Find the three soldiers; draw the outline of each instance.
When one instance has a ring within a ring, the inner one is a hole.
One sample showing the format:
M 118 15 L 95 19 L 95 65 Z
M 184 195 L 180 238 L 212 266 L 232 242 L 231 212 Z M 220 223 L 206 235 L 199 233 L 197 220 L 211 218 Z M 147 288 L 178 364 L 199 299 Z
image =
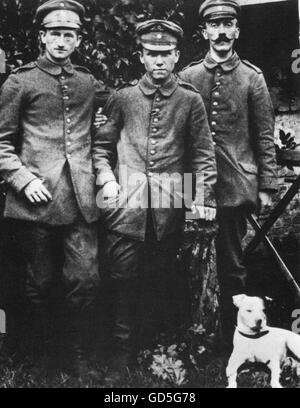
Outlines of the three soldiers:
M 138 301 L 143 280 L 151 283 L 154 270 L 163 292 L 168 296 L 171 283 L 176 274 L 176 253 L 180 243 L 180 231 L 184 218 L 182 182 L 186 173 L 192 174 L 194 189 L 190 188 L 190 204 L 192 211 L 207 220 L 214 220 L 216 212 L 214 190 L 215 182 L 220 230 L 218 241 L 218 267 L 222 291 L 224 313 L 230 333 L 234 320 L 228 313 L 231 295 L 244 292 L 246 287 L 246 271 L 243 263 L 241 241 L 246 232 L 246 214 L 258 207 L 268 207 L 271 202 L 271 192 L 276 190 L 275 158 L 273 140 L 273 110 L 262 72 L 246 61 L 241 61 L 232 48 L 239 35 L 238 18 L 240 5 L 234 0 L 207 0 L 201 5 L 200 14 L 204 24 L 203 35 L 210 43 L 210 51 L 202 62 L 194 63 L 180 74 L 182 81 L 172 74 L 179 57 L 177 45 L 184 32 L 176 24 L 162 20 L 150 20 L 138 25 L 137 32 L 141 44 L 140 59 L 147 72 L 137 84 L 117 91 L 106 106 L 108 122 L 99 129 L 93 142 L 89 131 L 96 98 L 105 99 L 104 91 L 86 69 L 71 64 L 70 57 L 80 42 L 80 28 L 85 8 L 73 0 L 52 0 L 39 7 L 36 17 L 41 26 L 41 40 L 45 47 L 45 54 L 35 62 L 20 68 L 8 78 L 1 91 L 0 100 L 0 174 L 10 186 L 4 216 L 20 220 L 20 229 L 28 234 L 24 247 L 28 270 L 27 292 L 32 304 L 36 332 L 41 332 L 45 326 L 47 311 L 46 303 L 48 292 L 60 269 L 56 251 L 58 242 L 63 250 L 62 278 L 69 315 L 68 339 L 73 371 L 80 373 L 85 364 L 82 336 L 86 319 L 96 295 L 98 284 L 97 220 L 99 213 L 96 203 L 94 170 L 100 190 L 98 200 L 106 230 L 105 250 L 110 262 L 110 276 L 114 283 L 114 353 L 108 376 L 110 384 L 115 383 L 134 355 L 138 337 Z M 16 138 L 20 141 L 20 149 L 16 150 Z

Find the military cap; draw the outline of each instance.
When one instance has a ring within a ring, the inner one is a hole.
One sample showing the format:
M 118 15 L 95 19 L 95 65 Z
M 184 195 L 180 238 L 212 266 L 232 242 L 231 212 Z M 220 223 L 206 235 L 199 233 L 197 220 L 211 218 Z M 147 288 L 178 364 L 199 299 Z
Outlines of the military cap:
M 51 28 L 60 27 L 76 29 L 81 27 L 82 21 L 84 17 L 85 13 L 85 9 L 83 5 L 78 2 L 74 0 L 50 0 L 39 6 L 36 12 L 35 19 L 37 23 L 45 28 Z
M 145 49 L 156 51 L 166 51 L 171 50 L 176 48 L 179 39 L 183 37 L 183 31 L 180 26 L 170 21 L 163 20 L 157 19 L 151 19 L 153 20 L 148 20 L 141 23 L 137 24 L 136 28 L 136 32 L 138 36 L 139 41 Z
M 238 18 L 240 11 L 240 6 L 237 0 L 205 0 L 200 7 L 199 12 L 200 18 L 205 21 L 214 20 L 222 18 Z

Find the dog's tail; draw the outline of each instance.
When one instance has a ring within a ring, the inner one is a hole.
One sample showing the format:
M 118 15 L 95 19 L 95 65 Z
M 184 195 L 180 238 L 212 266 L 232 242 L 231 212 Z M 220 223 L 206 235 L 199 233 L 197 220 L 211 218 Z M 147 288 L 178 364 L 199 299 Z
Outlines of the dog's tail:
M 300 335 L 296 334 L 292 332 L 288 332 L 287 341 L 287 347 L 300 361 Z

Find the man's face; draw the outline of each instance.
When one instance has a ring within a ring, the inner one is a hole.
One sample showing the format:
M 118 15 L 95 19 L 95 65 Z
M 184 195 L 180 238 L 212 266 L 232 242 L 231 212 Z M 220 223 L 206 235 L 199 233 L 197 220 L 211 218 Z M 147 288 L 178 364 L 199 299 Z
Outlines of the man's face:
M 154 82 L 161 83 L 165 82 L 169 77 L 174 70 L 175 66 L 178 61 L 180 53 L 177 49 L 166 51 L 152 51 L 145 49 L 143 49 L 140 55 L 140 59 L 146 70 L 148 74 Z
M 239 36 L 239 29 L 237 19 L 225 18 L 227 19 L 222 19 L 212 20 L 205 23 L 205 27 L 202 32 L 204 38 L 210 42 L 210 46 L 216 53 L 221 54 L 225 54 L 232 50 L 234 42 Z
M 49 58 L 55 62 L 62 62 L 68 59 L 73 52 L 74 52 L 75 48 L 79 46 L 81 41 L 81 37 L 77 33 L 76 29 L 70 29 L 56 28 L 54 29 L 48 29 L 45 31 L 41 31 L 41 40 L 44 45 L 45 43 L 46 54 Z

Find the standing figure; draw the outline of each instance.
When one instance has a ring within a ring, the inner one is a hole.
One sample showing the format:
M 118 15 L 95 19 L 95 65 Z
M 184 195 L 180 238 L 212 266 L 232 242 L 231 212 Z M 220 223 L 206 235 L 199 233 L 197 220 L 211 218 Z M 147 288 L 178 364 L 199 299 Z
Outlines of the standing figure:
M 233 49 L 234 43 L 238 39 L 240 31 L 238 22 L 240 7 L 236 0 L 206 0 L 200 7 L 200 17 L 203 23 L 202 35 L 209 41 L 210 50 L 203 60 L 193 63 L 181 72 L 180 77 L 194 86 L 200 92 L 205 104 L 214 141 L 216 145 L 216 156 L 218 176 L 216 185 L 217 215 L 219 226 L 219 235 L 217 241 L 218 270 L 222 296 L 222 317 L 224 334 L 231 343 L 234 327 L 234 317 L 231 296 L 246 292 L 247 273 L 243 260 L 242 242 L 247 230 L 246 215 L 259 209 L 264 211 L 270 207 L 272 202 L 272 193 L 277 190 L 276 164 L 274 142 L 274 116 L 272 104 L 262 71 L 247 61 L 241 60 Z
M 40 25 L 40 38 L 46 52 L 39 59 L 14 71 L 3 85 L 0 95 L 0 174 L 9 186 L 4 213 L 5 217 L 17 220 L 15 224 L 21 234 L 26 263 L 27 276 L 26 291 L 31 304 L 31 326 L 27 329 L 37 342 L 33 343 L 33 353 L 37 354 L 40 346 L 43 355 L 49 315 L 53 311 L 48 308 L 49 295 L 54 285 L 62 289 L 66 305 L 66 337 L 68 348 L 69 369 L 77 376 L 85 375 L 87 367 L 83 338 L 85 326 L 95 300 L 99 283 L 98 264 L 97 222 L 99 213 L 96 203 L 96 186 L 91 157 L 91 135 L 90 130 L 96 99 L 105 97 L 103 88 L 86 68 L 71 64 L 70 57 L 81 42 L 80 29 L 85 10 L 82 5 L 72 0 L 50 0 L 37 9 L 36 20 Z
M 137 341 L 140 323 L 138 314 L 143 285 L 155 286 L 167 305 L 169 301 L 174 304 L 180 300 L 173 297 L 170 292 L 176 278 L 177 263 L 176 256 L 180 241 L 180 231 L 184 222 L 183 195 L 183 182 L 185 173 L 194 177 L 195 189 L 192 197 L 192 178 L 185 185 L 185 194 L 191 198 L 190 205 L 194 213 L 207 220 L 215 219 L 215 201 L 213 188 L 216 180 L 216 171 L 214 147 L 202 98 L 194 87 L 178 79 L 172 72 L 179 58 L 178 41 L 183 35 L 182 29 L 172 22 L 161 20 L 150 20 L 139 24 L 136 31 L 141 45 L 140 59 L 147 73 L 136 83 L 119 90 L 112 96 L 104 113 L 109 117 L 107 123 L 99 128 L 96 135 L 93 153 L 94 164 L 97 172 L 97 183 L 100 187 L 97 204 L 102 207 L 103 221 L 106 228 L 106 252 L 109 262 L 109 271 L 114 287 L 113 355 L 106 380 L 108 384 L 116 384 L 125 373 L 127 367 L 138 348 Z M 168 319 L 167 310 L 162 306 L 159 313 Z M 153 302 L 159 301 L 154 297 Z

